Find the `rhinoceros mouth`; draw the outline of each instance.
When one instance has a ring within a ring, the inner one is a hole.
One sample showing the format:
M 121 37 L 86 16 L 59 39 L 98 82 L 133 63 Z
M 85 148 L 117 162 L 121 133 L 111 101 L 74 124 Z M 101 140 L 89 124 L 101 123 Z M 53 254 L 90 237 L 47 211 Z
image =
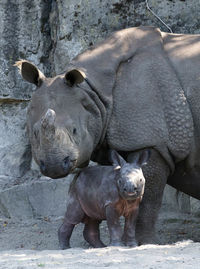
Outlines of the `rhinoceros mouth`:
M 136 192 L 138 191 L 134 192 L 129 192 L 131 193 L 127 192 L 123 192 L 119 194 L 121 195 L 123 199 L 128 200 L 134 200 L 139 198 L 142 197 L 142 193 L 140 192 Z
M 62 173 L 58 174 L 53 174 L 47 176 L 50 177 L 53 179 L 57 179 L 66 177 L 70 174 L 74 172 L 75 168 L 70 169 L 67 173 L 63 173 L 62 175 Z
M 47 163 L 47 164 L 42 161 L 41 160 L 39 164 L 40 168 L 42 174 L 53 179 L 55 179 L 62 178 L 67 176 L 73 172 L 77 166 L 77 160 L 70 160 L 69 157 L 65 157 L 62 162 L 59 162 L 55 164 L 49 163 Z

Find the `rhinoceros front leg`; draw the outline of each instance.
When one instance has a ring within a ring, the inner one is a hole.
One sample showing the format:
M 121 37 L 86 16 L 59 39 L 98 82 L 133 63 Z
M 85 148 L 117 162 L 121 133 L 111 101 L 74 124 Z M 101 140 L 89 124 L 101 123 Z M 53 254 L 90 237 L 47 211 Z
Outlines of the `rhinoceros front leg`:
M 138 208 L 132 212 L 126 217 L 125 218 L 124 233 L 122 239 L 125 245 L 131 247 L 136 247 L 138 245 L 135 236 L 135 232 L 136 222 L 138 214 L 139 209 Z
M 106 208 L 106 218 L 109 232 L 110 236 L 110 246 L 123 246 L 122 241 L 122 231 L 121 226 L 119 220 L 119 214 L 115 208 L 111 205 L 108 205 Z
M 137 219 L 136 230 L 136 238 L 139 245 L 144 244 L 158 243 L 155 234 L 155 226 L 159 210 L 162 202 L 163 192 L 165 186 L 170 172 L 169 168 L 167 164 L 161 156 L 156 150 L 152 150 L 150 159 L 147 165 L 143 166 L 142 168 L 145 178 L 145 189 L 143 199 L 140 205 L 139 214 Z M 134 160 L 134 153 L 131 153 L 128 158 L 129 161 Z

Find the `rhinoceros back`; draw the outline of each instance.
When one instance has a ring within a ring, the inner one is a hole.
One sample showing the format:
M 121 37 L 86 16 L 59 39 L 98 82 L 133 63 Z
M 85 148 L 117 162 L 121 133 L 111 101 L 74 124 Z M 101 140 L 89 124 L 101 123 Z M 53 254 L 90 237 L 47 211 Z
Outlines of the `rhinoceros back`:
M 107 135 L 107 139 L 110 146 L 118 150 L 127 151 L 132 151 L 147 147 L 153 147 L 157 149 L 170 164 L 172 157 L 177 161 L 184 159 L 190 151 L 191 143 L 193 135 L 193 122 L 191 114 L 184 92 L 173 68 L 166 54 L 160 41 L 148 47 L 147 44 L 139 48 L 134 56 L 129 61 L 122 64 L 118 70 L 116 82 L 113 92 L 113 109 Z

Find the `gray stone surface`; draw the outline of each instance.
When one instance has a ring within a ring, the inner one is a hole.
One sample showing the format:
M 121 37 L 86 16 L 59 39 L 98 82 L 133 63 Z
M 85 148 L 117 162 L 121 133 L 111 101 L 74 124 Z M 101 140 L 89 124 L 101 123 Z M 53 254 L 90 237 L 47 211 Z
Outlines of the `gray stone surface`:
M 26 111 L 29 100 L 30 100 L 33 87 L 19 78 L 17 69 L 12 65 L 20 58 L 27 58 L 33 61 L 43 69 L 44 64 L 41 59 L 44 57 L 45 35 L 42 30 L 43 23 L 42 20 L 44 5 L 42 0 L 29 1 L 13 0 L 9 1 L 3 0 L 0 5 L 0 16 L 1 20 L 0 33 L 1 38 L 0 41 L 0 63 L 0 121 L 0 176 L 6 175 L 8 180 L 12 180 L 13 177 L 22 177 L 30 168 L 31 157 L 29 144 L 26 132 Z
M 31 159 L 29 142 L 26 133 L 26 124 L 25 119 L 27 104 L 27 102 L 0 102 L 1 115 L 0 120 L 0 176 L 4 175 L 8 176 L 13 177 L 23 176 L 28 170 L 30 166 Z
M 155 25 L 166 31 L 166 27 L 159 22 L 146 8 L 145 0 L 136 0 L 132 1 L 124 0 L 100 0 L 96 1 L 88 0 L 64 0 L 60 1 L 52 0 L 45 1 L 41 0 L 1 0 L 0 7 L 0 16 L 1 20 L 0 27 L 0 112 L 0 204 L 1 211 L 6 215 L 14 216 L 20 214 L 27 216 L 51 215 L 55 211 L 59 216 L 65 207 L 59 210 L 59 204 L 66 200 L 67 193 L 64 187 L 68 180 L 51 181 L 47 180 L 38 181 L 39 174 L 36 167 L 32 165 L 30 149 L 26 131 L 26 109 L 35 87 L 21 80 L 17 70 L 13 65 L 19 58 L 24 58 L 33 62 L 47 75 L 54 75 L 64 70 L 68 62 L 75 56 L 83 50 L 106 37 L 109 33 L 126 27 L 144 25 Z M 200 33 L 199 13 L 200 9 L 199 0 L 182 1 L 178 0 L 149 0 L 149 5 L 176 33 Z M 163 201 L 176 210 L 181 210 L 198 214 L 200 203 L 183 194 L 176 195 L 176 192 L 168 188 Z
M 34 181 L 30 181 L 19 185 L 15 185 L 0 191 L 0 214 L 1 214 L 8 218 L 15 218 L 19 219 L 34 218 L 51 217 L 64 216 L 64 212 L 65 213 L 68 195 L 68 188 L 72 178 L 72 176 L 68 176 L 68 178 L 64 178 L 56 180 L 51 179 L 43 177 L 38 180 Z

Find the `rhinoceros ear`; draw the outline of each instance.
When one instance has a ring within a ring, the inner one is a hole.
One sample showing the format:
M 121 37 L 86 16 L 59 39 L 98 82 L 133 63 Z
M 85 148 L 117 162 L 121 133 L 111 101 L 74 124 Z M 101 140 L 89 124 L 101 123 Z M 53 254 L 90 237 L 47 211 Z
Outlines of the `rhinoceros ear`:
M 69 71 L 65 74 L 66 83 L 70 86 L 72 87 L 73 86 L 77 84 L 79 84 L 83 82 L 86 77 L 85 73 L 82 71 L 77 69 L 73 69 Z
M 141 166 L 146 165 L 151 155 L 151 150 L 149 149 L 147 149 L 141 152 L 142 153 L 137 153 L 134 155 L 134 159 L 132 159 L 132 162 L 141 167 Z
M 110 153 L 110 159 L 114 166 L 118 168 L 118 169 L 122 167 L 126 162 L 115 150 L 111 150 Z
M 40 86 L 41 83 L 43 78 L 45 77 L 41 71 L 34 65 L 28 61 L 24 60 L 20 60 L 15 63 L 15 67 L 16 65 L 19 69 L 23 78 L 27 81 L 36 85 L 36 86 Z

